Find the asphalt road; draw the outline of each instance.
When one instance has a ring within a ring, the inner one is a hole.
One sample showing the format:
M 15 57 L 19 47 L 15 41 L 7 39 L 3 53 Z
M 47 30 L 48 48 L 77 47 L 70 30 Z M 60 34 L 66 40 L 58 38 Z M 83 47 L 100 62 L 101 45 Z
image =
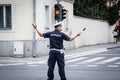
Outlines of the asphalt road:
M 120 48 L 116 48 L 116 49 L 107 50 L 100 52 L 101 51 L 96 52 L 94 51 L 92 52 L 88 52 L 89 55 L 82 55 L 81 57 L 81 53 L 78 53 L 74 54 L 74 53 L 70 55 L 66 55 L 66 75 L 68 80 L 120 80 Z M 12 61 L 8 60 L 0 60 L 0 80 L 47 80 L 47 63 L 46 59 L 48 58 L 44 59 L 39 62 L 25 62 L 13 60 Z M 55 74 L 55 79 L 53 80 L 60 80 L 58 73 L 58 70 L 56 65 Z M 93 54 L 89 54 L 90 53 L 95 53 Z M 85 53 L 83 54 L 87 54 L 88 53 Z

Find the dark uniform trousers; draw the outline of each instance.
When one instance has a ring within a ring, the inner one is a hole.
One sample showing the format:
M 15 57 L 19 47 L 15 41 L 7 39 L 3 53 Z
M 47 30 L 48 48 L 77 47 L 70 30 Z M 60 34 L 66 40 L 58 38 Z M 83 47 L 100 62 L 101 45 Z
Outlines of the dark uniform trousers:
M 51 50 L 49 53 L 48 66 L 49 67 L 48 70 L 48 75 L 47 73 L 48 77 L 48 80 L 53 80 L 54 78 L 54 70 L 56 62 L 57 62 L 59 70 L 59 74 L 61 78 L 61 80 L 66 80 L 64 67 L 65 67 L 64 57 L 64 53 L 62 53 L 59 51 Z

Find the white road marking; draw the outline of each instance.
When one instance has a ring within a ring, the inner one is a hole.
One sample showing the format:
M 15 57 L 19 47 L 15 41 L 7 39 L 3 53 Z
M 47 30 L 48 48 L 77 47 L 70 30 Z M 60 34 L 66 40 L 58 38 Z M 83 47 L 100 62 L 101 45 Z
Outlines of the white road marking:
M 41 61 L 33 62 L 27 62 L 27 64 L 46 64 L 48 62 L 45 60 Z
M 17 60 L 0 60 L 0 62 L 15 62 Z
M 120 56 L 120 54 L 103 54 L 106 55 L 112 55 L 117 56 L 115 55 Z M 104 55 L 102 54 L 97 54 L 100 55 Z
M 95 63 L 97 64 L 104 64 L 112 62 L 120 59 L 120 57 L 114 57 L 100 62 Z
M 33 67 L 37 67 L 39 65 L 29 65 L 27 66 Z
M 78 64 L 83 64 L 92 62 L 100 60 L 106 58 L 104 57 L 96 57 L 98 58 L 89 59 L 81 62 L 75 63 Z
M 118 63 L 114 63 L 120 65 L 120 62 L 116 62 Z
M 115 68 L 120 66 L 118 65 L 108 65 L 108 67 L 115 67 Z
M 84 61 L 82 62 L 89 63 L 87 62 L 92 62 L 103 59 L 104 58 L 106 57 L 98 57 L 96 58 L 95 58 Z
M 75 62 L 75 61 L 79 61 L 80 60 L 86 59 L 87 57 L 83 57 L 83 56 L 87 56 L 87 55 L 93 55 L 93 54 L 97 54 L 98 53 L 109 51 L 107 49 L 104 48 L 103 49 L 93 50 L 92 51 L 82 52 L 81 53 L 74 53 L 74 54 L 67 55 L 65 56 L 66 59 L 76 58 L 76 59 L 72 59 L 72 60 L 66 61 L 68 64 L 69 62 Z M 18 62 L 18 63 L 11 63 L 11 64 L 10 63 L 8 64 L 8 63 L 0 64 L 0 66 L 26 65 L 25 64 L 47 64 L 47 60 L 37 61 L 36 62 L 34 61 L 34 62 L 33 61 L 24 61 L 24 60 L 0 60 L 0 62 Z M 19 63 L 20 62 L 20 63 Z
M 14 63 L 12 64 L 6 64 L 6 66 L 10 66 L 19 65 L 24 65 L 26 63 Z
M 26 63 L 13 63 L 11 64 L 0 64 L 0 66 L 14 66 L 17 65 L 15 66 L 20 65 L 24 65 Z
M 108 51 L 106 48 L 101 49 L 95 50 L 85 52 L 77 53 L 72 54 L 68 55 L 65 56 L 66 59 L 77 57 L 80 56 L 78 57 L 83 56 L 91 55 L 95 54 Z
M 70 56 L 65 56 L 65 59 L 71 59 L 81 57 L 81 54 L 77 54 L 77 53 L 73 55 L 71 54 L 73 56 L 68 55 Z
M 98 65 L 85 65 L 88 67 L 98 67 Z
M 66 63 L 75 62 L 81 60 L 88 58 L 89 57 L 82 57 L 78 58 L 66 61 Z
M 0 64 L 0 66 L 3 66 L 3 64 Z
M 67 65 L 70 67 L 77 67 L 79 65 Z
M 0 66 L 13 66 L 22 65 L 29 64 L 27 65 L 38 64 L 46 64 L 47 62 L 47 60 L 41 60 L 43 61 L 38 61 L 34 62 L 32 61 L 33 62 L 29 61 L 25 62 L 27 61 L 20 63 L 22 62 L 18 63 L 6 63 L 0 64 Z M 14 60 L 14 62 L 15 62 L 15 61 Z

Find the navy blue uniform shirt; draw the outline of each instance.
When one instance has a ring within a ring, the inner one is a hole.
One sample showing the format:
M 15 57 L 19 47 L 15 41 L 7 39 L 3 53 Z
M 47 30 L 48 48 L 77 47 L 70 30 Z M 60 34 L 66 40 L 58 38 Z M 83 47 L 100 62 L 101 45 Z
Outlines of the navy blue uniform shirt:
M 59 31 L 59 30 L 55 30 L 51 32 L 43 33 L 43 37 L 45 38 L 49 38 L 50 42 L 50 49 L 54 48 L 57 49 L 63 49 L 63 40 L 69 41 L 70 39 L 71 38 L 64 33 Z

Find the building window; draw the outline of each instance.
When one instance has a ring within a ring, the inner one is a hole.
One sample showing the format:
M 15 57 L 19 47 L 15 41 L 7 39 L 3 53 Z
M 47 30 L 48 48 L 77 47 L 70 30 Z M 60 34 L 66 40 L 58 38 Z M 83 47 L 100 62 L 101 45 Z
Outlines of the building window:
M 11 19 L 12 21 L 11 17 L 12 19 L 11 12 L 11 5 L 1 5 L 0 3 L 0 30 L 11 30 L 12 28 L 12 22 Z
M 50 28 L 49 25 L 50 27 L 49 22 L 50 18 L 49 20 L 49 13 L 50 15 L 49 10 L 49 6 L 45 6 L 45 18 L 46 16 L 45 21 L 45 25 L 46 23 L 45 28 L 47 30 L 51 29 Z

